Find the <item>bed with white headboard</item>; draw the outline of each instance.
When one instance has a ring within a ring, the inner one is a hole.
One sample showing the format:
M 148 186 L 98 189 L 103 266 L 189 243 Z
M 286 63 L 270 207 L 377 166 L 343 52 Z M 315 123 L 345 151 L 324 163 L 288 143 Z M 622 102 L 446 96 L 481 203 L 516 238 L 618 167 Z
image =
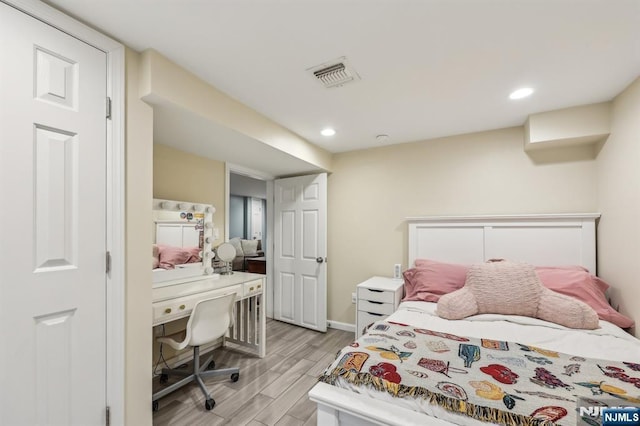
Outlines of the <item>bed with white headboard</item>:
M 409 232 L 408 237 L 408 264 L 413 265 L 416 258 L 436 259 L 445 262 L 469 264 L 500 258 L 530 263 L 536 265 L 581 265 L 596 274 L 596 221 L 600 215 L 596 213 L 584 214 L 552 214 L 540 215 L 421 217 L 408 219 Z
M 423 217 L 408 218 L 408 266 L 413 267 L 415 259 L 433 259 L 443 262 L 466 264 L 483 263 L 496 258 L 552 267 L 579 265 L 595 276 L 596 270 L 596 223 L 600 215 L 596 213 L 583 214 Z M 435 311 L 437 303 L 417 302 L 403 302 L 398 310 L 387 319 L 390 321 L 469 337 L 499 336 L 506 341 L 518 342 L 526 334 L 532 343 L 548 344 L 550 349 L 568 353 L 579 346 L 587 357 L 604 358 L 603 347 L 619 344 L 618 352 L 640 362 L 640 342 L 613 324 L 600 320 L 600 330 L 578 331 L 535 319 L 521 323 L 501 315 L 494 315 L 488 319 L 480 315 L 457 321 L 438 318 Z M 379 390 L 364 389 L 350 384 L 332 385 L 319 382 L 310 392 L 308 397 L 318 405 L 317 425 L 361 425 L 365 424 L 398 425 L 422 424 L 449 425 L 455 424 L 474 425 L 488 424 L 424 402 L 417 403 L 412 398 L 397 398 Z M 340 357 L 365 346 L 377 338 L 364 334 L 356 343 L 340 352 L 332 367 L 344 365 L 338 362 Z M 401 347 L 395 352 L 406 350 Z

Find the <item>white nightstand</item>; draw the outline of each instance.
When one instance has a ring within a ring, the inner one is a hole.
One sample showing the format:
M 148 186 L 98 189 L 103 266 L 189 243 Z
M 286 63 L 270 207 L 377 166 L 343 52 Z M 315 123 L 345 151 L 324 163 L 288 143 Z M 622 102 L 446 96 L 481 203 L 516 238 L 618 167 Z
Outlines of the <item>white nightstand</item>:
M 357 285 L 356 339 L 363 334 L 363 329 L 375 321 L 379 321 L 384 319 L 396 310 L 403 296 L 403 280 L 384 277 L 373 277 Z

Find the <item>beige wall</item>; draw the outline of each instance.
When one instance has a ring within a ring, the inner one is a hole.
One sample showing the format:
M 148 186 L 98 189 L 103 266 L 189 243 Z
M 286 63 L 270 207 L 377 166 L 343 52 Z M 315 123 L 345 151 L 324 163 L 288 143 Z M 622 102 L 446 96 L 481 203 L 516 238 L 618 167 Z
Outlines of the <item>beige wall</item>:
M 614 99 L 612 113 L 612 130 L 610 136 L 602 148 L 597 158 L 597 179 L 598 207 L 602 215 L 598 228 L 598 274 L 615 288 L 611 293 L 614 306 L 619 303 L 621 312 L 634 318 L 637 324 L 640 324 L 640 242 L 640 78 Z
M 153 154 L 153 197 L 156 198 L 210 204 L 217 208 L 213 218 L 215 228 L 219 229 L 219 239 L 213 241 L 213 247 L 223 242 L 225 225 L 225 163 L 183 152 L 167 146 L 155 144 Z
M 126 199 L 126 270 L 125 367 L 126 371 L 125 384 L 125 421 L 127 425 L 150 425 L 152 421 L 151 409 L 152 377 L 149 362 L 152 353 L 151 310 L 151 285 L 150 250 L 152 228 L 149 224 L 151 220 L 153 128 L 153 112 L 150 106 L 140 100 L 138 94 L 138 78 L 140 55 L 127 48 L 126 55 Z
M 356 315 L 350 296 L 358 283 L 373 275 L 392 276 L 393 263 L 402 263 L 403 270 L 407 268 L 407 225 L 404 219 L 409 216 L 532 213 L 590 212 L 597 210 L 594 160 L 536 163 L 523 150 L 524 128 L 519 127 L 333 155 L 333 172 L 329 178 L 328 319 L 353 324 Z

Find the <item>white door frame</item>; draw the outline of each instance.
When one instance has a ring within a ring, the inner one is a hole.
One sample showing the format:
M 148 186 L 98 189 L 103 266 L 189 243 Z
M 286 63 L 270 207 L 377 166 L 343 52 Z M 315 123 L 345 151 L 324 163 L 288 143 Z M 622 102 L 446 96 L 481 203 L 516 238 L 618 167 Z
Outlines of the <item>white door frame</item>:
M 117 42 L 55 9 L 39 1 L 31 0 L 0 0 L 2 2 L 62 31 L 104 52 L 107 58 L 107 94 L 111 99 L 111 120 L 107 121 L 107 198 L 106 249 L 111 253 L 111 269 L 107 277 L 106 311 L 107 337 L 107 365 L 106 380 L 107 386 L 106 403 L 110 408 L 110 420 L 113 425 L 124 425 L 125 369 L 124 343 L 125 293 L 124 279 L 125 273 L 124 228 L 124 139 L 125 57 L 125 47 Z
M 267 290 L 265 293 L 266 299 L 265 304 L 266 308 L 265 313 L 268 318 L 273 318 L 273 312 L 273 253 L 273 182 L 276 177 L 267 173 L 251 169 L 231 163 L 225 163 L 225 218 L 224 241 L 228 241 L 229 237 L 229 220 L 230 214 L 229 210 L 230 188 L 230 173 L 242 175 L 256 179 L 265 181 L 267 186 L 266 210 L 267 220 L 267 229 L 262 242 L 263 247 L 266 247 L 265 251 L 267 268 L 266 283 Z

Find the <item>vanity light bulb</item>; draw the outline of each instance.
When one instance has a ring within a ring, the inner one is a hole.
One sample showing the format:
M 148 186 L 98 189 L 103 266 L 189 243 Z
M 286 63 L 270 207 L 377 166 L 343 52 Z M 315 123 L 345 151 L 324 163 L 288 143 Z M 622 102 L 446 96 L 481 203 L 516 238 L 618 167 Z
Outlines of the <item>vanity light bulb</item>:
M 181 210 L 188 210 L 190 209 L 190 205 L 186 203 L 179 203 L 178 205 L 178 209 Z
M 216 211 L 215 207 L 209 206 L 208 205 L 205 209 L 205 213 L 214 214 Z
M 203 208 L 202 205 L 196 204 L 194 205 L 192 206 L 194 207 L 192 207 L 195 212 L 199 212 L 202 211 Z
M 205 230 L 206 229 L 211 229 L 213 227 L 213 223 L 211 222 L 208 222 L 204 223 Z
M 211 237 L 206 237 L 205 239 L 205 243 L 210 244 L 212 243 L 212 241 Z
M 170 202 L 166 201 L 164 201 L 160 203 L 160 207 L 163 209 L 168 210 L 173 210 L 174 208 L 174 204 Z

